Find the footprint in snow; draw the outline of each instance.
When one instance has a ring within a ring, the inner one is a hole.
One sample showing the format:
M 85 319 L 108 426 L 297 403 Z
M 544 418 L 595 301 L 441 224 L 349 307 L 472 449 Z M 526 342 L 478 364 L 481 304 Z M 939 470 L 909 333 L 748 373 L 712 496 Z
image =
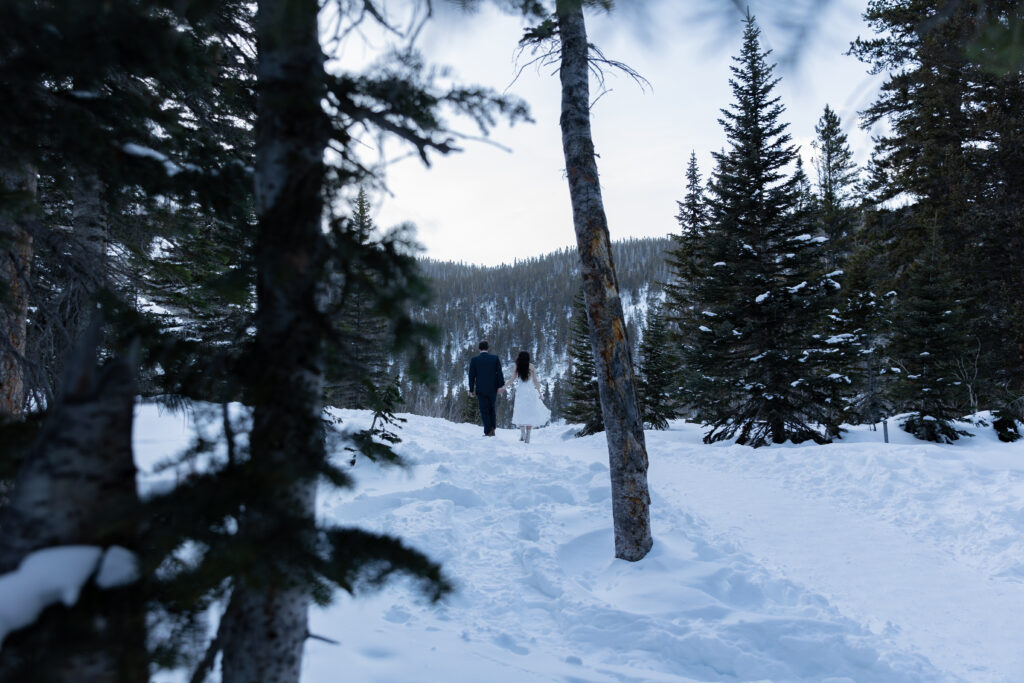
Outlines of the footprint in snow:
M 525 655 L 530 653 L 529 649 L 516 643 L 514 639 L 507 633 L 502 633 L 492 638 L 492 642 L 496 645 L 519 655 Z

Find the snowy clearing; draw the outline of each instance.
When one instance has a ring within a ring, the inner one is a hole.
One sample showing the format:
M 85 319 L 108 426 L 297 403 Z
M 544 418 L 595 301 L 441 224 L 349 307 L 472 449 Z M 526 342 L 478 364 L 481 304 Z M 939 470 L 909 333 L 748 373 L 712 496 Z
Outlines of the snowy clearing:
M 537 430 L 528 446 L 517 441 L 518 431 L 498 429 L 498 438 L 483 439 L 477 427 L 409 415 L 398 449 L 412 467 L 382 469 L 361 460 L 354 468 L 360 485 L 355 491 L 322 492 L 318 506 L 323 517 L 397 535 L 441 562 L 459 590 L 440 606 L 426 605 L 401 583 L 355 600 L 342 593 L 331 607 L 311 610 L 310 631 L 341 643 L 308 642 L 303 681 L 311 683 L 345 680 L 390 682 L 483 681 L 490 683 L 536 681 L 1023 681 L 1024 655 L 1018 643 L 1024 604 L 1024 444 L 1001 444 L 990 430 L 960 425 L 978 435 L 946 447 L 916 441 L 890 424 L 891 444 L 882 444 L 882 433 L 856 427 L 834 446 L 788 445 L 757 449 L 726 444 L 702 445 L 700 427 L 677 421 L 668 432 L 647 431 L 655 547 L 647 558 L 634 564 L 613 559 L 607 455 L 603 434 L 576 440 L 564 425 Z M 142 469 L 183 447 L 190 434 L 182 419 L 145 405 L 138 409 L 135 444 Z M 368 413 L 338 411 L 349 427 L 366 425 Z

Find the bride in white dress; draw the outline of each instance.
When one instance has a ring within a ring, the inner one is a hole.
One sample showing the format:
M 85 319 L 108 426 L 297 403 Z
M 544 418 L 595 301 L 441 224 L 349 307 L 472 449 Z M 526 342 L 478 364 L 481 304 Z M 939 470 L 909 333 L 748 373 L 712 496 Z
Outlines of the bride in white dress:
M 513 383 L 517 384 L 513 410 L 512 423 L 520 428 L 520 440 L 529 443 L 531 428 L 543 426 L 550 420 L 550 410 L 543 404 L 540 394 L 540 387 L 534 366 L 530 362 L 529 352 L 521 351 L 516 360 L 514 374 L 503 387 L 506 391 Z

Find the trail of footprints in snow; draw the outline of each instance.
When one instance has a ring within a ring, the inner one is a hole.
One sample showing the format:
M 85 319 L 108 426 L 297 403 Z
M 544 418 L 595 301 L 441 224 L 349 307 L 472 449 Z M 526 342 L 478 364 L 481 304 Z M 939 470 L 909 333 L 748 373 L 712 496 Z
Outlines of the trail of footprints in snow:
M 620 566 L 608 560 L 610 505 L 606 465 L 563 457 L 551 448 L 487 441 L 451 444 L 450 450 L 420 448 L 410 441 L 405 455 L 421 467 L 436 466 L 431 484 L 376 496 L 361 496 L 336 510 L 346 518 L 383 518 L 383 525 L 440 560 L 454 576 L 474 576 L 474 585 L 462 585 L 450 605 L 422 618 L 446 621 L 458 614 L 463 640 L 485 641 L 514 655 L 528 655 L 538 640 L 564 640 L 574 651 L 565 658 L 580 664 L 592 657 L 617 657 L 617 665 L 630 664 L 678 675 L 720 679 L 726 671 L 738 678 L 810 679 L 833 669 L 860 673 L 860 680 L 916 680 L 934 670 L 920 658 L 904 657 L 897 670 L 878 664 L 879 653 L 865 640 L 866 632 L 841 616 L 824 599 L 773 575 L 713 533 L 700 520 L 669 505 L 655 506 L 663 532 L 648 564 L 653 587 L 623 579 Z M 397 602 L 382 615 L 386 621 L 414 626 L 420 618 Z M 777 650 L 781 638 L 790 652 L 781 662 Z M 464 453 L 480 453 L 479 458 L 459 458 Z M 675 587 L 665 581 L 666 574 L 675 577 Z M 579 534 L 574 531 L 586 527 L 597 530 Z

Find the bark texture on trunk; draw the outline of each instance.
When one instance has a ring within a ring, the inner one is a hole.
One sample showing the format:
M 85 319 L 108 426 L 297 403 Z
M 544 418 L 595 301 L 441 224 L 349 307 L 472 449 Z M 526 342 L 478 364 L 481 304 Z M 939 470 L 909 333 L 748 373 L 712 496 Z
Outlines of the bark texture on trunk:
M 319 285 L 325 242 L 321 226 L 324 171 L 322 157 L 330 131 L 320 104 L 325 92 L 324 61 L 317 34 L 318 0 L 260 0 L 257 13 L 258 81 L 255 192 L 259 222 L 256 249 L 258 311 L 255 361 L 250 389 L 254 410 L 250 455 L 261 476 L 280 484 L 271 496 L 250 502 L 239 530 L 254 540 L 280 541 L 282 535 L 299 542 L 313 530 L 316 483 L 310 472 L 323 454 L 322 402 L 323 362 Z M 266 557 L 265 565 L 236 580 L 224 619 L 222 673 L 223 683 L 293 683 L 299 680 L 304 642 L 307 637 L 308 587 L 301 582 L 288 557 Z
M 562 88 L 561 128 L 562 139 L 589 324 L 609 453 L 616 558 L 632 561 L 642 559 L 652 547 L 647 479 L 648 461 L 621 301 L 610 250 L 610 237 L 602 200 L 590 124 L 588 44 L 582 7 L 579 1 L 558 0 L 557 11 L 561 49 L 560 77 Z
M 65 394 L 49 416 L 37 442 L 24 459 L 16 479 L 9 504 L 0 513 L 0 574 L 15 569 L 29 552 L 52 546 L 80 544 L 134 548 L 137 540 L 134 519 L 138 501 L 131 440 L 135 391 L 135 359 L 116 359 L 97 369 L 95 361 L 101 330 L 97 320 L 67 368 Z M 51 607 L 35 624 L 12 635 L 4 642 L 0 668 L 0 680 L 93 681 L 148 681 L 143 604 L 136 585 L 105 592 L 88 585 L 75 608 Z
M 18 417 L 22 415 L 25 399 L 24 362 L 27 327 L 29 280 L 33 252 L 31 235 L 25 230 L 21 218 L 33 207 L 37 189 L 35 170 L 29 167 L 0 167 L 0 192 L 5 196 L 0 218 L 0 417 Z
M 91 267 L 81 275 L 85 288 L 93 293 L 103 281 L 103 268 L 99 266 L 104 262 L 108 236 L 106 208 L 103 199 L 103 183 L 94 171 L 79 169 L 74 180 L 72 195 L 73 204 L 72 213 L 72 225 L 77 249 L 81 251 L 81 260 Z

